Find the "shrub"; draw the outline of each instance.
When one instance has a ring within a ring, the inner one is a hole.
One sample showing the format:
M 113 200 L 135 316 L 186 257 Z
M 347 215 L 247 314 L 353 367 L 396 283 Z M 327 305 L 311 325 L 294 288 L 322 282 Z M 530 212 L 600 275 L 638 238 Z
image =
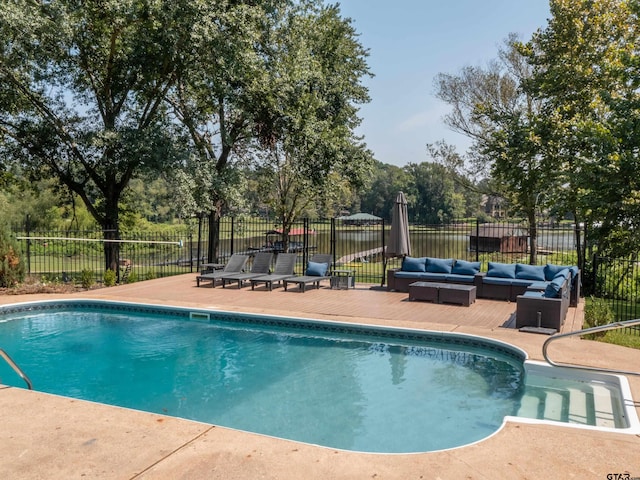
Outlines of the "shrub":
M 611 309 L 609 304 L 606 300 L 592 296 L 586 304 L 585 306 L 584 319 L 584 327 L 589 328 L 599 326 L 606 325 L 615 321 L 614 313 Z M 591 338 L 604 335 L 605 331 L 600 333 L 592 334 Z
M 110 287 L 115 285 L 116 283 L 116 273 L 115 271 L 111 269 L 107 269 L 104 273 L 103 278 L 103 282 L 106 287 Z
M 126 280 L 126 283 L 129 284 L 134 283 L 138 281 L 138 277 L 137 273 L 132 271 L 128 276 Z
M 0 228 L 0 287 L 13 287 L 24 280 L 25 269 L 16 244 L 4 228 Z
M 81 279 L 80 277 L 82 287 L 86 289 L 90 289 L 93 285 L 95 282 L 94 273 L 93 271 L 88 269 L 84 269 L 81 273 Z

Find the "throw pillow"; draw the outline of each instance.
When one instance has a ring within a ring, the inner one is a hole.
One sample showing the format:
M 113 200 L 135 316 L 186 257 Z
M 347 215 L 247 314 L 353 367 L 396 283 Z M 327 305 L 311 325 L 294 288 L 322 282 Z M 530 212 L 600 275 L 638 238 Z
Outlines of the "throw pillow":
M 309 261 L 307 267 L 305 275 L 310 276 L 325 276 L 328 269 L 328 264 L 324 263 L 318 263 Z
M 568 267 L 564 266 L 563 266 L 551 264 L 548 263 L 545 267 L 545 280 L 550 281 L 562 270 Z
M 566 279 L 560 275 L 550 282 L 545 289 L 544 296 L 548 298 L 555 298 L 559 297 L 563 285 Z

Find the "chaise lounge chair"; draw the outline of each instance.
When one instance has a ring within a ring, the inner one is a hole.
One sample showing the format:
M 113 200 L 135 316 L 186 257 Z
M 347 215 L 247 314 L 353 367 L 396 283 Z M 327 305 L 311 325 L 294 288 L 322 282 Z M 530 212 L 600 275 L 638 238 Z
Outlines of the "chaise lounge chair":
M 250 272 L 242 273 L 234 273 L 224 274 L 219 277 L 222 281 L 223 289 L 227 283 L 237 281 L 238 283 L 238 288 L 242 288 L 244 281 L 270 274 L 270 267 L 273 257 L 273 253 L 264 252 L 260 252 L 255 255 Z
M 254 291 L 255 286 L 260 283 L 265 283 L 266 288 L 270 291 L 272 290 L 273 283 L 279 283 L 288 278 L 295 276 L 294 271 L 297 255 L 296 253 L 279 253 L 276 258 L 276 262 L 273 274 L 251 278 L 251 286 Z
M 211 281 L 214 288 L 216 280 L 220 279 L 222 275 L 242 272 L 249 258 L 249 255 L 233 254 L 228 261 L 223 270 L 215 271 L 210 273 L 202 274 L 197 277 L 196 278 L 198 288 L 201 282 L 206 281 Z
M 318 288 L 321 281 L 330 279 L 331 277 L 326 274 L 330 269 L 332 261 L 332 255 L 328 254 L 314 254 L 310 260 L 304 275 L 300 276 L 291 277 L 283 280 L 285 292 L 287 288 L 288 283 L 297 283 L 300 291 L 305 292 L 306 286 L 309 283 L 314 284 Z

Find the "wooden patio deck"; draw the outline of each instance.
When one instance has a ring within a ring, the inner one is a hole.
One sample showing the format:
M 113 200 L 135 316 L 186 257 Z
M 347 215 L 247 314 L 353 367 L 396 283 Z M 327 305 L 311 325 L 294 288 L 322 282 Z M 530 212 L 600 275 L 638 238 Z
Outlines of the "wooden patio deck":
M 253 292 L 250 288 L 220 287 L 212 288 L 210 283 L 196 288 L 196 273 L 154 280 L 152 289 L 149 282 L 86 292 L 88 296 L 95 298 L 114 296 L 121 300 L 128 298 L 132 301 L 193 305 L 201 307 L 334 320 L 344 320 L 383 325 L 400 325 L 411 328 L 454 330 L 459 326 L 491 330 L 502 328 L 514 330 L 516 305 L 510 302 L 481 299 L 469 307 L 413 301 L 409 301 L 407 293 L 391 292 L 378 286 L 366 284 L 357 284 L 355 289 L 343 290 L 331 290 L 327 281 L 320 289 L 308 288 L 304 294 L 294 287 L 285 292 L 283 288 L 274 288 L 272 292 L 258 286 Z M 580 307 L 570 309 L 563 331 L 569 331 L 581 328 L 583 311 Z

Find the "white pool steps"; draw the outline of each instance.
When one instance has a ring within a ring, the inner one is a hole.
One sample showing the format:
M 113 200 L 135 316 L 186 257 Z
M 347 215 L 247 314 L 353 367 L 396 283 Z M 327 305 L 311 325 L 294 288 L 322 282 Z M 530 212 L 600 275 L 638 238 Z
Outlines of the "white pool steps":
M 521 404 L 517 413 L 519 417 L 531 418 L 610 428 L 616 428 L 615 419 L 614 402 L 611 395 L 611 391 L 604 385 L 592 384 L 585 384 L 584 389 L 572 388 L 562 389 L 543 386 L 530 388 L 530 393 L 525 394 L 521 400 Z

